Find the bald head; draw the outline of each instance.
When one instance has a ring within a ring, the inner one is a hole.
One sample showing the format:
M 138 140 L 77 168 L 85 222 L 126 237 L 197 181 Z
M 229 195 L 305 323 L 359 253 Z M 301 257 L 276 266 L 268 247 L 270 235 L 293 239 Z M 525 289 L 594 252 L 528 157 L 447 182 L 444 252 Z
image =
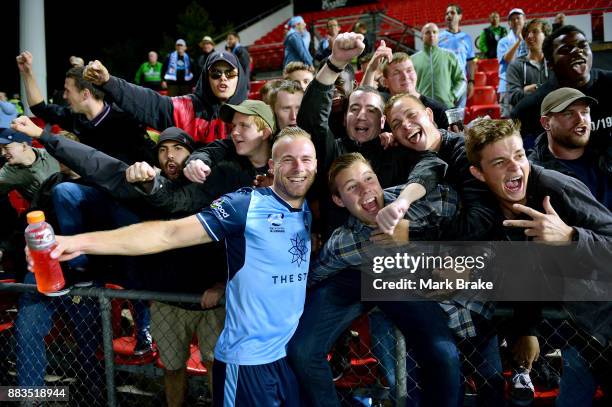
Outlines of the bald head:
M 438 36 L 439 30 L 437 25 L 433 23 L 428 23 L 423 26 L 421 31 L 422 35 L 423 43 L 428 46 L 438 46 Z

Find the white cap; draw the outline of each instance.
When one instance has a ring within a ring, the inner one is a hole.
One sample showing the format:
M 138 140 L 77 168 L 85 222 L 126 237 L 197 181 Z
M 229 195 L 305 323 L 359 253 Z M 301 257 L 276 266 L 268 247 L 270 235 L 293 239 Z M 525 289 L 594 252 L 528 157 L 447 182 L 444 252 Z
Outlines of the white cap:
M 514 14 L 520 14 L 525 15 L 524 11 L 520 8 L 514 8 L 509 12 L 508 16 L 508 20 Z

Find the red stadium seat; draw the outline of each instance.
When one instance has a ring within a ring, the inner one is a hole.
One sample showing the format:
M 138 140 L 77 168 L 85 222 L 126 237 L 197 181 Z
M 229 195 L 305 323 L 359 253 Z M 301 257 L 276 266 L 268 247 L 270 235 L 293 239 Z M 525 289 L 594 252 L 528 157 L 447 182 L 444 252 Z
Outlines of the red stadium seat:
M 499 67 L 499 63 L 497 59 L 482 59 L 477 61 L 477 70 L 480 71 L 485 72 L 489 72 L 493 71 L 498 72 Z
M 489 105 L 474 105 L 466 109 L 466 117 L 464 121 L 467 125 L 471 121 L 479 117 L 489 116 L 493 119 L 499 119 L 501 116 L 501 110 L 499 104 L 493 104 Z
M 25 199 L 18 191 L 14 190 L 8 193 L 9 201 L 11 205 L 15 210 L 19 216 L 20 216 L 28 210 L 30 206 L 30 202 Z
M 497 89 L 499 82 L 499 75 L 498 71 L 489 71 L 491 72 L 486 72 L 486 77 L 487 79 L 486 84 L 487 86 L 491 86 Z
M 136 330 L 132 326 L 131 333 L 127 336 L 121 336 L 121 324 L 122 312 L 125 307 L 133 314 L 133 306 L 129 300 L 116 298 L 111 300 L 111 312 L 113 335 L 113 349 L 115 356 L 115 364 L 119 365 L 134 366 L 141 366 L 153 363 L 157 356 L 157 351 L 154 345 L 153 351 L 139 356 L 134 355 L 134 349 L 136 345 Z M 110 289 L 121 290 L 124 288 L 115 284 L 107 283 L 105 287 Z M 99 351 L 96 356 L 100 359 L 104 357 Z
M 260 89 L 265 85 L 266 81 L 264 80 L 259 80 L 257 81 L 251 81 L 250 86 L 251 84 L 250 91 L 252 93 L 259 92 Z
M 471 99 L 471 105 L 486 105 L 495 104 L 497 101 L 497 97 L 496 92 L 494 87 L 488 86 L 476 86 L 474 89 L 474 93 Z
M 487 74 L 483 72 L 477 71 L 474 76 L 474 85 L 477 87 L 486 86 L 487 84 Z

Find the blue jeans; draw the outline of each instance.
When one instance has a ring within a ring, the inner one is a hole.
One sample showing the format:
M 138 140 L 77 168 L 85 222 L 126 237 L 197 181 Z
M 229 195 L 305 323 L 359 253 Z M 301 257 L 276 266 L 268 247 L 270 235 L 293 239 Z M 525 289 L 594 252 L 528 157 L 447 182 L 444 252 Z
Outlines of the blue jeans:
M 459 342 L 459 348 L 466 362 L 463 370 L 466 375 L 471 375 L 476 385 L 477 395 L 477 405 L 485 407 L 492 406 L 505 406 L 504 395 L 505 378 L 504 380 L 498 339 L 495 329 L 489 321 L 479 315 L 472 312 L 471 315 L 477 333 L 476 337 L 465 339 Z
M 504 380 L 498 340 L 489 321 L 472 313 L 472 317 L 478 336 L 459 341 L 458 347 L 464 359 L 463 368 L 463 374 L 472 376 L 476 384 L 478 396 L 477 401 L 477 406 L 504 406 Z M 393 324 L 382 314 L 374 312 L 370 314 L 372 337 L 377 336 L 376 344 L 373 348 L 373 352 L 383 367 L 387 380 L 393 380 L 390 384 L 390 392 L 394 396 L 395 388 L 395 360 L 394 355 L 396 343 L 395 338 L 387 333 L 393 331 Z M 421 376 L 414 351 L 409 350 L 406 360 L 407 384 L 407 406 L 420 406 L 422 398 L 421 390 L 417 386 Z M 462 388 L 461 394 L 465 393 Z
M 327 354 L 338 337 L 350 324 L 355 318 L 376 304 L 404 334 L 408 346 L 413 348 L 418 362 L 422 369 L 423 406 L 456 407 L 460 401 L 460 365 L 459 356 L 450 330 L 447 325 L 447 317 L 436 302 L 394 302 L 364 303 L 360 302 L 360 273 L 353 270 L 346 270 L 326 280 L 309 295 L 298 327 L 288 347 L 288 355 L 309 406 L 339 406 L 330 368 L 327 360 Z
M 563 368 L 563 372 L 561 377 L 559 394 L 555 402 L 555 407 L 574 407 L 591 406 L 593 397 L 597 388 L 597 384 L 593 375 L 589 367 L 589 363 L 581 356 L 579 351 L 573 347 L 562 348 Z
M 104 393 L 103 368 L 95 355 L 102 338 L 100 318 L 97 300 L 91 298 L 81 297 L 77 304 L 76 297 L 65 296 L 50 298 L 38 293 L 23 293 L 19 300 L 19 307 L 16 324 L 15 339 L 17 361 L 17 377 L 19 386 L 43 386 L 45 373 L 48 363 L 46 352 L 45 337 L 52 328 L 54 317 L 59 310 L 69 318 L 73 326 L 73 336 L 78 346 L 77 359 L 79 366 L 74 366 L 75 375 L 80 379 L 85 388 L 89 389 L 93 397 L 97 397 L 100 392 Z M 35 284 L 35 278 L 33 273 L 27 273 L 24 279 L 25 284 Z
M 93 187 L 69 182 L 58 184 L 52 191 L 52 196 L 61 234 L 71 235 L 98 230 L 110 229 L 129 225 L 140 222 L 139 216 L 124 207 L 117 201 L 105 192 Z M 150 323 L 150 311 L 147 303 L 141 300 L 133 301 L 134 306 L 135 322 L 137 329 L 137 337 L 139 341 L 144 340 L 147 336 L 145 331 L 149 329 Z M 140 285 L 139 281 L 134 281 L 135 259 L 125 256 L 121 266 L 127 271 L 126 288 L 134 288 Z M 89 262 L 86 255 L 82 255 L 67 262 L 70 268 L 85 268 Z

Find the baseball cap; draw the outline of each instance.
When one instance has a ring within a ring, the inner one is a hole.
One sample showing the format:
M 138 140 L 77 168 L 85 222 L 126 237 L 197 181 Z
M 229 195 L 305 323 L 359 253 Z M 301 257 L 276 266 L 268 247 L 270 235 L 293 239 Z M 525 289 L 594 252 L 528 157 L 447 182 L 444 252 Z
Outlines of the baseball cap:
M 524 11 L 520 8 L 514 8 L 509 12 L 508 16 L 508 20 L 514 14 L 520 14 L 525 15 Z
M 543 116 L 551 112 L 554 113 L 558 113 L 563 111 L 573 103 L 579 100 L 585 100 L 590 105 L 598 102 L 597 100 L 584 94 L 580 91 L 574 88 L 564 87 L 555 90 L 549 93 L 543 100 L 541 106 L 541 115 Z
M 231 123 L 235 112 L 237 112 L 251 116 L 256 115 L 262 118 L 269 126 L 274 133 L 275 129 L 275 122 L 274 115 L 270 106 L 263 102 L 258 100 L 251 100 L 247 99 L 238 105 L 224 104 L 220 110 L 220 116 L 223 121 Z
M 186 46 L 186 43 L 184 39 L 178 39 L 175 44 L 175 45 L 179 45 Z
M 159 137 L 158 142 L 155 147 L 156 149 L 160 146 L 162 142 L 167 141 L 176 141 L 184 145 L 191 153 L 195 148 L 195 143 L 193 139 L 183 130 L 179 128 L 175 127 L 169 127 L 160 133 Z
M 224 51 L 217 51 L 219 52 L 214 52 L 210 54 L 207 60 L 206 65 L 209 69 L 216 63 L 222 61 L 227 63 L 234 68 L 238 70 L 238 62 L 234 54 Z
M 214 45 L 215 44 L 211 37 L 209 36 L 204 36 L 201 41 L 200 43 L 210 43 Z
M 0 145 L 4 145 L 9 144 L 15 142 L 20 143 L 25 142 L 30 145 L 32 144 L 32 139 L 28 136 L 23 133 L 14 130 L 9 128 L 0 130 Z

